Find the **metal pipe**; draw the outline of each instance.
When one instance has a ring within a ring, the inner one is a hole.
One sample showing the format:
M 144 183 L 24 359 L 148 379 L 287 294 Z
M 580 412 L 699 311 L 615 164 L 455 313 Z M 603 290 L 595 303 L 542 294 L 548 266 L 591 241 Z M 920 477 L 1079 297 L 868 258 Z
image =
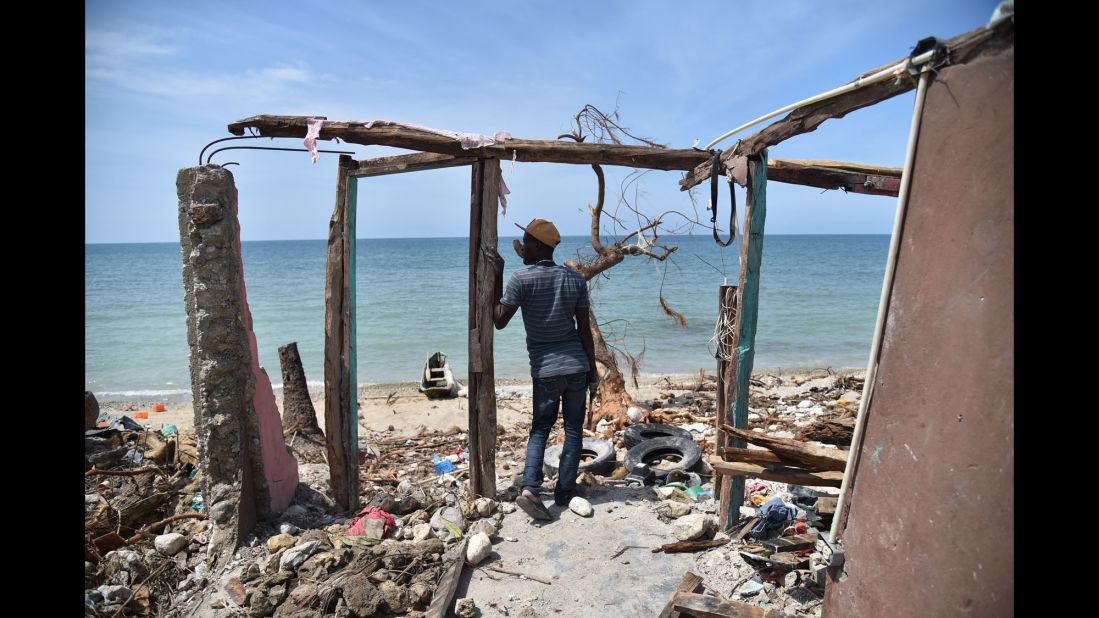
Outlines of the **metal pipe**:
M 909 190 L 928 78 L 928 70 L 925 66 L 920 76 L 898 196 L 898 201 L 882 288 L 863 390 L 841 486 L 840 494 L 829 535 L 830 542 L 836 542 L 840 524 L 844 520 L 847 503 L 846 498 L 852 474 L 861 449 L 867 412 L 873 393 L 889 301 L 894 283 L 896 261 L 900 245 L 900 238 L 906 210 Z

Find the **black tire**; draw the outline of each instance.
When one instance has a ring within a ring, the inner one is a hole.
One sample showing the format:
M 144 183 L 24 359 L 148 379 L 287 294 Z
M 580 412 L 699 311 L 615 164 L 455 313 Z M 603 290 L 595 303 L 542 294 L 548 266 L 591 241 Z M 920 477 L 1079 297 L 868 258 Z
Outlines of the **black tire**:
M 629 449 L 626 455 L 624 463 L 625 468 L 631 472 L 640 464 L 647 464 L 657 478 L 662 480 L 671 472 L 675 470 L 687 471 L 697 465 L 701 459 L 701 448 L 691 439 L 686 439 L 678 437 L 664 437 L 647 440 Z M 660 466 L 651 465 L 653 461 L 658 459 L 665 459 L 665 463 Z M 674 463 L 670 464 L 666 463 L 668 459 L 679 459 Z
M 577 474 L 587 471 L 600 475 L 604 475 L 612 471 L 616 460 L 616 452 L 614 446 L 609 441 L 590 438 L 584 438 L 582 443 L 581 460 Z M 543 472 L 547 477 L 559 473 L 561 453 L 564 447 L 561 443 L 547 448 L 544 455 L 543 466 Z
M 626 427 L 624 431 L 624 442 L 627 448 L 632 448 L 645 441 L 658 438 L 669 437 L 674 437 L 683 438 L 687 440 L 693 440 L 691 433 L 686 430 L 676 426 L 665 424 L 639 424 Z

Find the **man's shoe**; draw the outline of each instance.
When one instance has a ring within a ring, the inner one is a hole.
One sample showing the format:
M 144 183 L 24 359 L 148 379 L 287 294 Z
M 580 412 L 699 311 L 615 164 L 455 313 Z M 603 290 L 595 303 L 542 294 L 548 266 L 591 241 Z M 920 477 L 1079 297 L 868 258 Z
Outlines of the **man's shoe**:
M 546 507 L 541 503 L 533 500 L 524 495 L 521 495 L 516 498 L 515 504 L 532 518 L 545 521 L 550 521 L 553 519 L 552 515 Z

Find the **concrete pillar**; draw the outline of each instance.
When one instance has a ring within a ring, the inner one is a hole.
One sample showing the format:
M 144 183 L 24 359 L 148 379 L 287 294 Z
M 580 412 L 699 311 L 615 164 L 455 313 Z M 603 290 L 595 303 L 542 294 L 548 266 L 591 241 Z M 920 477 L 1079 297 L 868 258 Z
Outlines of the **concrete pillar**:
M 248 307 L 244 281 L 237 207 L 237 194 L 232 174 L 215 164 L 180 170 L 176 178 L 191 379 L 203 498 L 214 529 L 209 553 L 215 557 L 232 551 L 258 520 L 281 512 L 290 503 L 298 482 L 297 464 L 283 441 L 282 427 L 270 380 L 258 363 L 257 344 Z

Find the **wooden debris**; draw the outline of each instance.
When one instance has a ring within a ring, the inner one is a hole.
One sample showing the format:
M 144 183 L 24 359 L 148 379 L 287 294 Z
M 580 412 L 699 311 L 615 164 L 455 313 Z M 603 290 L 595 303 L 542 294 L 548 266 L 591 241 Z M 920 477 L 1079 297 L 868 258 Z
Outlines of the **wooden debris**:
M 847 452 L 813 446 L 793 440 L 771 436 L 761 433 L 733 427 L 724 423 L 721 428 L 731 436 L 767 448 L 783 460 L 791 463 L 796 462 L 801 466 L 808 469 L 841 471 L 845 470 L 847 459 Z
M 758 516 L 753 516 L 747 520 L 741 528 L 732 536 L 732 540 L 737 541 L 741 540 L 763 519 Z
M 851 444 L 855 422 L 855 418 L 842 418 L 831 420 L 820 420 L 800 430 L 795 437 L 799 440 L 810 440 L 847 447 Z
M 673 607 L 684 615 L 700 618 L 781 618 L 782 614 L 776 610 L 764 609 L 752 604 L 728 600 L 720 600 L 712 596 L 686 592 L 677 592 L 673 600 Z
M 449 566 L 438 584 L 430 605 L 425 613 L 425 618 L 444 618 L 450 609 L 453 598 L 457 588 L 465 561 L 465 551 L 468 540 L 468 536 L 448 551 L 445 559 L 451 561 Z
M 677 618 L 681 615 L 674 606 L 677 595 L 681 593 L 694 593 L 702 584 L 702 577 L 692 572 L 688 571 L 684 575 L 682 580 L 672 597 L 657 618 Z
M 734 476 L 748 476 L 761 479 L 805 486 L 841 487 L 844 473 L 835 471 L 819 472 L 809 472 L 794 468 L 775 466 L 767 467 L 744 463 L 723 461 L 718 458 L 712 457 L 708 460 L 715 472 L 719 474 Z
M 761 541 L 763 545 L 775 552 L 787 552 L 813 548 L 817 540 L 817 534 L 805 534 L 787 537 L 778 537 L 774 539 Z
M 703 540 L 699 541 L 680 541 L 666 544 L 652 550 L 652 553 L 678 553 L 693 552 L 721 546 L 727 544 L 729 540 Z

